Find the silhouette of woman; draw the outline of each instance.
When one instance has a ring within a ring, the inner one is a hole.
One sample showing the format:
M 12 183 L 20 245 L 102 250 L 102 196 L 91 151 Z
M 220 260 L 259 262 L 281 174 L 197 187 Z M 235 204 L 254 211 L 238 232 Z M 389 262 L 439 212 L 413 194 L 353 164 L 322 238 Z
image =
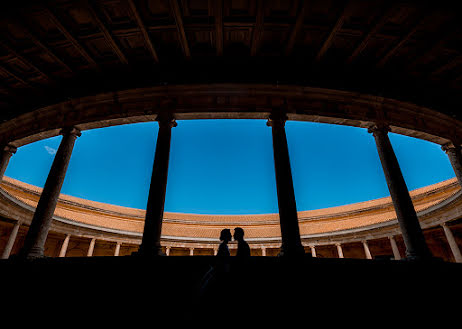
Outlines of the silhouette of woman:
M 224 229 L 221 231 L 220 238 L 220 239 L 222 242 L 219 247 L 218 249 L 217 256 L 230 256 L 229 248 L 228 247 L 228 242 L 233 238 L 229 229 Z
M 199 297 L 200 303 L 212 303 L 208 307 L 215 305 L 216 301 L 219 297 L 226 290 L 227 275 L 229 271 L 229 264 L 228 264 L 230 253 L 228 247 L 228 242 L 231 241 L 232 237 L 230 229 L 223 229 L 220 235 L 220 239 L 222 242 L 219 247 L 217 253 L 217 261 L 214 266 L 211 266 L 209 270 L 205 274 L 201 281 L 199 293 Z

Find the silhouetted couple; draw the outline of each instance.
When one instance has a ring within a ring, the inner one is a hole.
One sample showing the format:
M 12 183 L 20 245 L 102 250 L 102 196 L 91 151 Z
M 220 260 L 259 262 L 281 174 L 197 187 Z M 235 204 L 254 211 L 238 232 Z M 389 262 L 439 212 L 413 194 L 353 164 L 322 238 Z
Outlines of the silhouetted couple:
M 239 257 L 245 257 L 250 256 L 250 249 L 248 243 L 244 239 L 244 230 L 237 226 L 234 230 L 234 237 L 233 235 L 234 240 L 238 242 L 238 246 L 236 256 Z M 228 247 L 228 243 L 232 238 L 230 229 L 223 229 L 220 235 L 220 239 L 222 242 L 219 247 L 217 254 L 217 256 L 230 256 L 229 248 Z
M 217 257 L 213 259 L 210 269 L 205 274 L 200 282 L 198 294 L 198 304 L 196 304 L 198 314 L 206 309 L 208 316 L 213 315 L 217 316 L 225 315 L 228 310 L 224 305 L 222 301 L 224 296 L 229 299 L 229 291 L 240 291 L 245 290 L 248 273 L 246 269 L 250 259 L 250 249 L 248 244 L 244 239 L 244 230 L 237 226 L 234 230 L 234 239 L 238 245 L 236 257 L 229 257 L 230 255 L 228 244 L 233 238 L 230 229 L 223 229 L 220 234 L 221 243 L 217 252 Z

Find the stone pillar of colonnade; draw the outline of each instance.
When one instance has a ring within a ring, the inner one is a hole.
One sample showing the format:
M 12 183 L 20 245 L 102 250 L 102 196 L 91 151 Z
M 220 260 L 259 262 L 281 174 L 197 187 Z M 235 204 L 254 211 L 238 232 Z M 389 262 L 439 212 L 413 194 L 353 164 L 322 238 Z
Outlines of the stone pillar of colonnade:
M 419 260 L 430 259 L 432 256 L 426 242 L 411 198 L 394 151 L 388 136 L 389 127 L 385 125 L 376 125 L 368 129 L 373 134 L 376 143 L 377 149 L 390 194 L 395 210 L 406 248 L 406 255 L 407 259 Z
M 343 251 L 342 247 L 340 243 L 337 243 L 336 245 L 339 259 L 340 258 L 344 258 Z
M 286 135 L 285 130 L 285 123 L 288 117 L 284 114 L 279 112 L 275 112 L 270 115 L 267 125 L 272 127 L 273 152 L 274 160 L 277 192 L 279 212 L 281 235 L 282 242 L 280 255 L 289 256 L 300 255 L 304 255 L 304 249 L 301 242 L 297 212 L 289 155 Z
M 453 254 L 454 258 L 457 263 L 462 263 L 462 255 L 459 246 L 458 246 L 453 234 L 449 227 L 448 227 L 446 223 L 444 223 L 441 225 L 443 229 L 451 250 Z
M 266 256 L 266 247 L 261 247 L 261 252 L 262 256 Z
M 66 255 L 67 250 L 71 235 L 69 234 L 67 234 L 63 243 L 61 247 L 61 248 L 60 252 L 59 257 L 65 257 Z
M 3 148 L 3 152 L 1 153 L 0 162 L 0 184 L 3 179 L 3 177 L 8 166 L 11 156 L 17 152 L 17 148 L 9 144 Z M 12 232 L 11 232 L 8 240 L 4 250 L 2 253 L 1 259 L 5 259 L 9 258 L 12 249 L 21 223 L 20 221 L 17 221 L 14 226 Z
M 190 248 L 189 249 L 189 255 L 192 256 L 194 255 L 194 248 L 192 247 Z
M 162 251 L 160 242 L 162 226 L 168 171 L 171 137 L 171 128 L 176 126 L 176 122 L 171 115 L 166 114 L 164 115 L 159 115 L 157 119 L 159 126 L 154 162 L 148 199 L 146 213 L 143 235 L 141 244 L 138 251 L 134 254 L 140 256 L 166 256 Z
M 58 200 L 59 195 L 61 190 L 72 153 L 76 138 L 81 135 L 80 129 L 75 128 L 66 128 L 61 131 L 63 137 L 57 151 L 39 200 L 30 226 L 26 236 L 24 244 L 19 255 L 22 258 L 39 258 L 44 256 L 44 247 L 52 221 L 53 216 Z
M 401 256 L 395 239 L 394 236 L 389 236 L 389 238 L 393 253 L 395 261 L 396 260 L 401 260 Z
M 366 257 L 366 259 L 372 259 L 372 257 L 369 247 L 368 242 L 365 240 L 362 241 L 362 242 Z
M 89 248 L 87 253 L 87 257 L 89 257 L 93 256 L 94 247 L 95 247 L 96 238 L 92 238 L 90 242 Z
M 3 179 L 3 177 L 8 166 L 10 159 L 15 152 L 16 154 L 17 148 L 9 144 L 3 148 L 3 152 L 1 153 L 0 164 L 0 183 Z
M 166 246 L 166 251 L 165 252 L 166 256 L 169 256 L 170 252 L 170 248 L 172 248 L 170 246 Z
M 17 237 L 18 232 L 20 227 L 22 223 L 21 221 L 16 221 L 10 234 L 6 245 L 2 253 L 1 259 L 8 259 L 10 255 Z
M 114 253 L 114 256 L 119 256 L 120 252 L 121 244 L 121 242 L 117 242 L 116 245 Z
M 316 250 L 314 245 L 310 245 L 309 247 L 310 247 L 312 257 L 317 257 L 316 254 Z
M 462 155 L 461 150 L 460 143 L 449 143 L 442 146 L 442 150 L 446 153 L 448 157 L 455 174 L 458 181 L 461 186 L 462 186 Z

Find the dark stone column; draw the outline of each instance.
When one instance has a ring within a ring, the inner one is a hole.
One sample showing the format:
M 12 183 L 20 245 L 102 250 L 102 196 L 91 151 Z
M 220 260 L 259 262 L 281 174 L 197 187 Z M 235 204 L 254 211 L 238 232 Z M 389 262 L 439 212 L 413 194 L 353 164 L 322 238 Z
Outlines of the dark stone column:
M 159 129 L 156 147 L 155 156 L 148 199 L 146 213 L 142 242 L 136 255 L 147 256 L 154 256 L 165 255 L 162 251 L 160 242 L 164 210 L 164 206 L 167 182 L 169 159 L 171 136 L 171 128 L 176 126 L 175 120 L 169 115 L 164 117 L 158 117 Z
M 3 177 L 9 163 L 9 161 L 12 155 L 17 151 L 16 147 L 15 147 L 11 145 L 6 145 L 3 150 L 0 160 L 0 182 L 2 181 Z
M 452 166 L 458 181 L 461 186 L 462 186 L 462 159 L 461 148 L 459 144 L 457 143 L 453 143 L 451 144 L 447 144 L 442 146 L 442 150 L 446 152 L 447 155 Z
M 274 156 L 275 171 L 278 201 L 279 212 L 282 242 L 280 255 L 304 255 L 304 249 L 301 243 L 295 198 L 290 163 L 288 148 L 285 130 L 286 115 L 276 114 L 272 114 L 268 120 L 267 125 L 272 127 L 273 150 Z
M 409 259 L 426 259 L 431 258 L 431 254 L 428 248 L 414 207 L 406 184 L 404 179 L 398 162 L 388 136 L 389 127 L 383 126 L 375 126 L 369 129 L 369 132 L 373 134 L 384 173 L 390 194 L 401 230 L 406 248 L 406 257 Z
M 63 136 L 56 154 L 45 184 L 25 240 L 24 245 L 20 253 L 20 257 L 25 258 L 38 258 L 44 256 L 44 247 L 51 224 L 53 216 L 61 189 L 72 153 L 76 138 L 81 135 L 80 129 L 72 128 L 67 128 L 60 131 Z

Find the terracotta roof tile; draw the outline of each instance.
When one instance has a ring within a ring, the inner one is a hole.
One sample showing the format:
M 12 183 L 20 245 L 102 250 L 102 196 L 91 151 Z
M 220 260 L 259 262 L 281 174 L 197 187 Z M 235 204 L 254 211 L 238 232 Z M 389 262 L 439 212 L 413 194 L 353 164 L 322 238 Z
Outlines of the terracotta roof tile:
M 222 229 L 237 226 L 245 226 L 247 238 L 267 238 L 280 236 L 279 218 L 278 214 L 246 215 L 206 215 L 165 212 L 162 235 L 167 236 L 193 238 L 211 238 L 216 239 Z M 299 212 L 300 233 L 304 235 L 324 233 L 350 229 L 387 222 L 396 219 L 396 215 L 390 197 L 335 207 Z M 59 199 L 55 214 L 57 216 L 78 222 L 102 227 L 133 232 L 143 232 L 145 210 L 130 208 L 87 200 L 62 194 Z M 459 191 L 459 186 L 455 178 L 411 191 L 416 211 L 424 210 L 444 200 Z M 1 186 L 8 194 L 30 206 L 35 207 L 42 189 L 11 178 L 5 177 Z

